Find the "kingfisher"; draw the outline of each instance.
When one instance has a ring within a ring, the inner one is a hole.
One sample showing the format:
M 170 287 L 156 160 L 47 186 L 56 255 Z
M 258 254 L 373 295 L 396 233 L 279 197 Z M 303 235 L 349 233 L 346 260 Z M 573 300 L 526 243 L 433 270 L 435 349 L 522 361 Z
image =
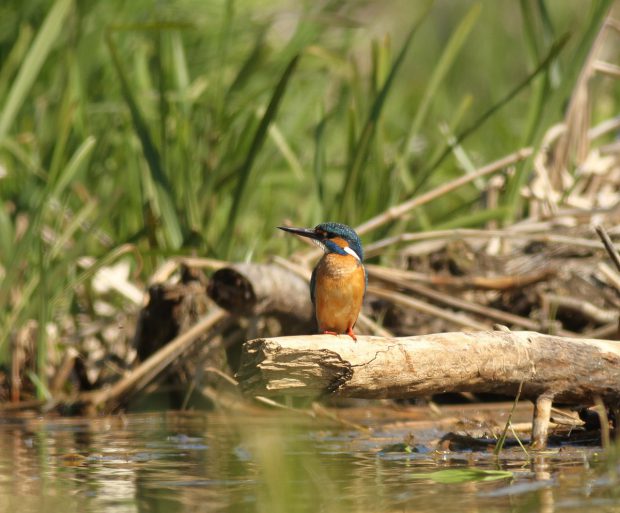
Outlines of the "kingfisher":
M 367 285 L 367 275 L 363 263 L 363 250 L 360 239 L 356 232 L 348 225 L 332 222 L 318 224 L 315 228 L 297 228 L 280 226 L 279 229 L 298 235 L 309 238 L 323 249 L 324 254 L 312 272 L 310 284 L 310 296 L 315 309 L 316 320 L 321 333 L 337 335 L 346 333 L 354 340 L 358 340 L 353 330 L 361 309 Z

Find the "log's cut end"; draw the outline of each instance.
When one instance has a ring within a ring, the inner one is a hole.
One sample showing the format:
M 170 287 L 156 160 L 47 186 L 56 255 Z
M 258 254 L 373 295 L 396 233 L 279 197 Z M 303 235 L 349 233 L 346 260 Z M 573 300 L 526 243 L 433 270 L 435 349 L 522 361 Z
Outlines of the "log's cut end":
M 254 339 L 244 345 L 240 368 L 236 376 L 244 393 L 258 395 L 286 395 L 310 397 L 317 397 L 326 393 L 336 392 L 341 385 L 351 378 L 353 372 L 350 362 L 344 361 L 338 353 L 325 348 L 319 348 L 312 344 L 299 344 L 299 347 L 286 347 L 268 339 Z M 305 339 L 309 337 L 281 337 L 286 338 Z

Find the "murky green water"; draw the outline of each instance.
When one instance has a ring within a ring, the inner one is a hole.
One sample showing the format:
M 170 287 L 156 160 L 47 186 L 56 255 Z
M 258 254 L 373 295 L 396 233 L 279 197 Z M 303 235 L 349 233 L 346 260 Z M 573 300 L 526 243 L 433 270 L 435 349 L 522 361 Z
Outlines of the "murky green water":
M 254 414 L 190 413 L 140 414 L 99 419 L 74 419 L 0 418 L 0 511 L 15 512 L 120 512 L 152 511 L 377 512 L 426 512 L 589 511 L 620 512 L 620 468 L 617 462 L 606 461 L 596 448 L 562 448 L 527 459 L 521 449 L 508 449 L 498 461 L 488 451 L 452 453 L 430 450 L 431 443 L 446 433 L 443 429 L 419 420 L 430 415 L 422 410 L 408 419 L 354 418 L 375 427 L 372 432 L 359 431 L 333 422 L 258 410 Z M 439 483 L 414 476 L 442 469 L 469 467 L 510 470 L 513 476 L 490 481 Z M 411 444 L 417 452 L 390 452 L 381 450 L 407 439 L 411 433 L 416 437 Z

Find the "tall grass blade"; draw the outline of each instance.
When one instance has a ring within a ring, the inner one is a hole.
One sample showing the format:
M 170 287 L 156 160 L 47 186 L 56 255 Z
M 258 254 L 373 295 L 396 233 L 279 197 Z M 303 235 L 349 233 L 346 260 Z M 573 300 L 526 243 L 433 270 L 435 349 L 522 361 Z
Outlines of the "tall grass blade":
M 90 136 L 78 147 L 71 159 L 55 181 L 55 183 L 51 181 L 52 187 L 48 197 L 58 199 L 63 193 L 67 187 L 75 178 L 78 172 L 88 164 L 88 160 L 94 148 L 96 141 L 94 137 Z
M 111 33 L 107 31 L 106 36 L 107 44 L 111 54 L 114 67 L 119 79 L 123 96 L 129 108 L 135 131 L 141 143 L 144 155 L 150 171 L 150 175 L 155 191 L 156 204 L 151 205 L 152 210 L 161 217 L 165 230 L 163 234 L 169 245 L 173 249 L 179 249 L 184 241 L 180 221 L 176 212 L 171 194 L 172 189 L 163 169 L 163 162 L 150 134 L 147 124 L 142 115 L 130 87 L 128 78 L 123 68 L 120 56 L 112 39 Z
M 411 125 L 407 136 L 403 141 L 403 150 L 409 146 L 409 142 L 419 133 L 420 128 L 425 120 L 429 110 L 432 100 L 437 94 L 439 88 L 456 59 L 479 17 L 481 10 L 481 4 L 478 2 L 473 4 L 454 32 L 451 36 L 436 65 L 426 87 L 415 117 Z
M 170 39 L 173 58 L 173 67 L 175 80 L 177 88 L 181 91 L 183 100 L 186 100 L 186 93 L 190 83 L 189 71 L 187 65 L 187 61 L 180 32 L 176 30 L 170 34 Z
M 40 282 L 40 273 L 29 273 L 29 277 L 23 277 L 21 284 L 20 296 L 17 302 L 12 306 L 11 310 L 6 310 L 0 306 L 0 315 L 2 315 L 0 325 L 4 328 L 0 330 L 0 354 L 5 353 L 7 341 L 12 333 L 12 327 L 21 326 L 23 321 L 24 313 L 28 308 L 33 306 L 32 296 L 39 286 Z M 15 280 L 20 277 L 12 268 L 11 273 L 7 273 L 7 277 L 15 276 Z M 6 278 L 2 284 L 4 290 L 10 291 L 10 284 L 6 284 Z M 5 298 L 5 302 L 9 300 L 10 294 L 8 293 L 0 295 L 0 299 Z M 35 301 L 33 310 L 40 309 L 40 305 Z
M 225 103 L 228 101 L 229 96 L 242 89 L 245 84 L 249 81 L 253 74 L 259 70 L 261 65 L 263 64 L 266 52 L 265 40 L 265 31 L 261 30 L 258 35 L 250 53 L 240 67 L 235 77 L 227 91 Z
M 60 174 L 56 180 L 48 180 L 44 188 L 33 192 L 34 199 L 33 203 L 37 205 L 37 209 L 32 212 L 29 221 L 28 227 L 16 245 L 13 240 L 9 247 L 14 247 L 5 262 L 6 275 L 2 284 L 5 290 L 10 290 L 16 280 L 23 278 L 21 269 L 24 262 L 28 262 L 31 257 L 32 250 L 38 251 L 39 246 L 44 243 L 40 240 L 43 216 L 49 211 L 48 205 L 51 199 L 58 200 L 67 187 L 86 163 L 95 145 L 95 137 L 89 137 L 78 148 L 65 168 Z M 49 254 L 44 262 L 38 261 L 34 269 L 39 269 L 39 273 L 30 273 L 35 283 L 35 287 L 40 286 L 39 281 L 42 272 L 49 273 L 48 265 L 49 259 Z M 20 306 L 14 306 L 14 312 L 10 315 L 18 315 L 22 308 L 26 307 L 29 302 L 29 295 L 34 289 L 27 287 L 22 287 L 21 296 L 26 302 Z M 9 301 L 10 294 L 0 294 L 0 319 L 4 321 L 5 309 Z M 3 343 L 4 337 L 0 334 L 0 347 Z
M 394 62 L 384 83 L 373 102 L 367 119 L 357 142 L 349 168 L 342 188 L 340 217 L 344 219 L 345 214 L 349 217 L 355 217 L 356 207 L 355 192 L 359 186 L 360 177 L 367 160 L 369 150 L 375 131 L 376 126 L 382 112 L 386 99 L 416 33 L 430 12 L 430 3 L 409 32 Z
M 71 240 L 81 227 L 85 225 L 88 219 L 92 216 L 99 205 L 99 202 L 95 200 L 91 200 L 76 214 L 66 228 L 58 237 L 49 251 L 49 255 L 50 259 L 54 259 L 60 255 L 63 249 Z
M 28 25 L 22 25 L 17 38 L 8 55 L 4 60 L 0 69 L 0 102 L 5 96 L 6 92 L 11 84 L 10 80 L 25 60 L 25 56 L 33 37 L 33 29 Z
M 16 116 L 41 69 L 48 55 L 52 49 L 55 41 L 65 25 L 65 21 L 72 4 L 72 0 L 56 0 L 44 21 L 26 57 L 10 90 L 6 101 L 0 113 L 0 140 L 5 138 Z
M 13 224 L 8 212 L 7 212 L 5 208 L 0 208 L 0 262 L 6 263 L 11 257 L 13 253 L 13 248 L 15 233 Z M 0 279 L 4 279 L 4 276 L 0 275 Z M 4 268 L 2 274 L 7 270 Z
M 314 147 L 313 170 L 316 190 L 319 206 L 318 219 L 312 220 L 318 223 L 319 219 L 324 219 L 326 200 L 324 186 L 324 176 L 326 160 L 325 149 L 325 132 L 326 126 L 329 116 L 323 116 L 317 125 L 314 131 Z
M 525 39 L 532 64 L 538 62 L 542 52 L 541 47 L 555 39 L 555 34 L 543 2 L 536 0 L 521 0 L 520 4 L 523 21 Z M 552 76 L 557 75 L 557 60 L 532 83 L 532 95 L 529 104 L 524 133 L 521 145 L 526 146 L 530 145 L 543 116 L 546 99 L 552 88 Z M 537 18 L 541 21 L 542 29 L 538 28 Z M 538 32 L 543 32 L 539 37 Z
M 35 387 L 37 399 L 43 401 L 50 401 L 54 398 L 48 388 L 47 381 L 41 378 L 43 377 L 30 371 L 26 373 L 26 374 Z
M 502 434 L 495 447 L 493 452 L 495 456 L 498 456 L 502 450 L 506 440 L 507 436 L 508 429 L 510 428 L 513 416 L 521 396 L 523 386 L 524 382 L 521 381 L 510 412 L 506 421 Z
M 49 314 L 47 273 L 48 269 L 48 260 L 44 253 L 44 241 L 39 237 L 38 244 L 39 253 L 38 263 L 39 265 L 37 270 L 40 277 L 38 295 L 39 310 L 37 336 L 36 369 L 36 375 L 41 386 L 37 386 L 37 399 L 46 399 L 45 394 L 47 387 L 47 368 L 48 356 L 47 333 L 47 326 Z
M 275 88 L 267 108 L 264 113 L 257 128 L 244 161 L 238 171 L 238 180 L 233 200 L 228 218 L 228 224 L 222 235 L 226 256 L 230 253 L 232 237 L 239 213 L 241 204 L 245 194 L 254 162 L 267 136 L 269 127 L 272 121 L 276 117 L 279 106 L 287 88 L 290 79 L 293 74 L 299 59 L 299 55 L 296 55 L 288 64 Z
M 455 141 L 451 144 L 446 145 L 444 150 L 435 161 L 422 171 L 418 179 L 418 183 L 413 192 L 414 195 L 426 182 L 430 176 L 443 162 L 446 157 L 451 153 L 453 145 L 461 144 L 464 140 L 475 132 L 479 128 L 493 115 L 514 98 L 532 82 L 539 74 L 545 70 L 558 55 L 564 47 L 568 40 L 569 35 L 565 34 L 554 43 L 544 59 L 533 72 L 528 75 L 502 98 L 487 110 L 470 125 L 457 135 Z
M 287 140 L 286 137 L 275 122 L 270 125 L 268 132 L 271 139 L 288 165 L 296 179 L 300 181 L 303 179 L 304 175 L 303 167 L 298 157 Z

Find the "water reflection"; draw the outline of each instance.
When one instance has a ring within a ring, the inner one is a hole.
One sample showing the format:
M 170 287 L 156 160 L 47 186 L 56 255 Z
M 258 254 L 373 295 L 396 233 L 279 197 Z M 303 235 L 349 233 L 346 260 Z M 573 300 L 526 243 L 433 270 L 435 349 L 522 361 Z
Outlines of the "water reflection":
M 527 459 L 521 449 L 506 450 L 498 461 L 489 452 L 441 453 L 429 449 L 429 442 L 439 434 L 433 428 L 414 433 L 418 443 L 412 452 L 381 450 L 409 439 L 412 426 L 403 423 L 365 433 L 338 427 L 332 423 L 265 412 L 242 416 L 215 413 L 171 413 L 112 417 L 93 420 L 19 418 L 0 422 L 0 511 L 32 511 L 69 512 L 212 511 L 324 512 L 482 511 L 591 511 L 594 505 L 616 511 L 620 508 L 620 488 L 617 464 L 603 460 L 594 449 L 566 449 L 551 451 Z M 413 475 L 441 469 L 464 467 L 511 470 L 514 477 L 507 479 L 444 484 L 427 479 L 415 479 Z

